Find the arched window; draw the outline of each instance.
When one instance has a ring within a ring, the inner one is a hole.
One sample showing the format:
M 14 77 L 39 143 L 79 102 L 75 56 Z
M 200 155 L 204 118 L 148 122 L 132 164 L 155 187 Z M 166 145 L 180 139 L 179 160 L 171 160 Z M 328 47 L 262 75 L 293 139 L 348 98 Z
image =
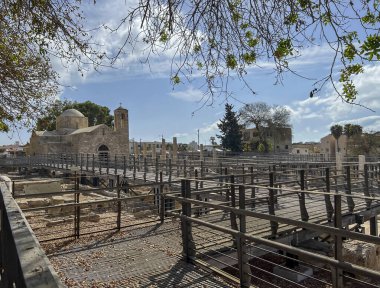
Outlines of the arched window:
M 109 148 L 105 145 L 101 145 L 98 149 L 98 156 L 100 161 L 107 161 L 107 160 L 109 157 Z

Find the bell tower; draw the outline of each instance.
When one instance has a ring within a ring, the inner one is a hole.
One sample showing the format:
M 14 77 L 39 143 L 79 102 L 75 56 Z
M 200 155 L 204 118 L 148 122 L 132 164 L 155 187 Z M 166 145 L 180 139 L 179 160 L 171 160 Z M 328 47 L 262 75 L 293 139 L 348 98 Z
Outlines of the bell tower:
M 124 108 L 120 105 L 120 107 L 114 110 L 114 129 L 115 131 L 125 133 L 129 136 L 129 125 L 128 114 L 128 110 Z

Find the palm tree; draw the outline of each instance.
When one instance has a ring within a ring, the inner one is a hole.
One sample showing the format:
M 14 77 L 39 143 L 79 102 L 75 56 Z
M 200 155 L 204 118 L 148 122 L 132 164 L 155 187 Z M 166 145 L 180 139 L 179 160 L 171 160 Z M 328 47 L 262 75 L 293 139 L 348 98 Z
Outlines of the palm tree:
M 335 139 L 337 144 L 337 150 L 339 153 L 340 149 L 339 148 L 339 144 L 338 140 L 341 135 L 342 135 L 343 131 L 343 127 L 341 125 L 337 124 L 332 126 L 331 125 L 330 130 L 332 135 Z

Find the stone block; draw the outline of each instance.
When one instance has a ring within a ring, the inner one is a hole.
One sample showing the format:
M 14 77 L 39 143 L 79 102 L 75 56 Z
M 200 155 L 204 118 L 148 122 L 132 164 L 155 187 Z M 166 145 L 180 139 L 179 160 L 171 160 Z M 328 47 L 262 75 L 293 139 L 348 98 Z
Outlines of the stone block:
M 62 213 L 62 208 L 48 208 L 47 210 L 47 214 L 50 216 L 60 216 Z
M 348 240 L 343 243 L 343 259 L 348 262 L 368 268 L 375 270 L 380 271 L 380 245 L 378 245 L 371 243 L 364 242 L 356 240 Z
M 50 199 L 51 206 L 52 205 L 57 205 L 62 204 L 66 201 L 65 200 L 63 196 L 52 196 Z
M 60 181 L 55 180 L 53 181 L 45 182 L 41 181 L 37 182 L 33 182 L 25 183 L 23 184 L 24 190 L 25 195 L 36 194 L 43 193 L 47 193 L 60 192 L 61 190 L 61 186 Z
M 23 200 L 19 199 L 18 201 L 17 199 L 17 203 L 20 208 L 21 209 L 25 209 L 29 207 L 28 202 L 28 200 Z
M 47 206 L 51 203 L 50 202 L 48 199 L 42 198 L 35 198 L 33 199 L 28 199 L 28 206 L 31 208 L 38 207 L 42 207 Z

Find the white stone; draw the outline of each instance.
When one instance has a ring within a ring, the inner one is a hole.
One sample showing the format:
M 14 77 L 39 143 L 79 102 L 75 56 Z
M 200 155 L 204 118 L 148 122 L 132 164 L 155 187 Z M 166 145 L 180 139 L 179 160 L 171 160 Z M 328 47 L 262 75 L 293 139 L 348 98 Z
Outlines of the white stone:
M 348 262 L 354 264 L 358 265 L 375 270 L 380 271 L 380 245 L 378 245 L 371 243 L 364 242 L 356 240 L 348 240 L 343 243 L 343 259 Z

